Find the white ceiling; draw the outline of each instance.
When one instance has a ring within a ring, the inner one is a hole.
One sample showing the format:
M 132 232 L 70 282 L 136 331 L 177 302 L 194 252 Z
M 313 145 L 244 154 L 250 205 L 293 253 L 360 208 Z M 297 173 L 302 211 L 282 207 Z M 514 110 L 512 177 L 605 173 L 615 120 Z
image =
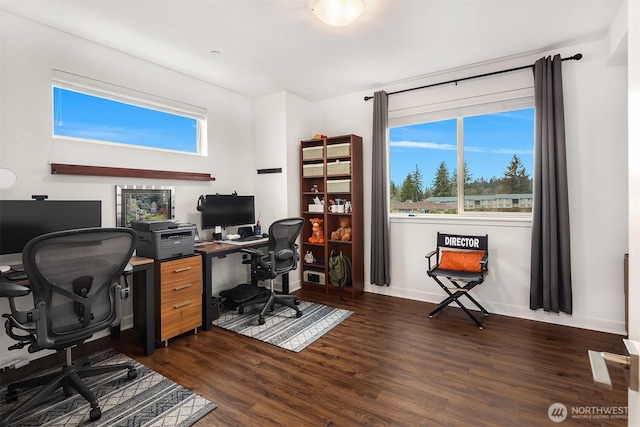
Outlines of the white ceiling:
M 604 37 L 622 0 L 366 0 L 364 15 L 351 26 L 334 28 L 320 22 L 311 14 L 308 0 L 0 0 L 3 10 L 138 57 L 253 98 L 281 91 L 287 91 L 310 101 L 314 101 L 355 92 L 378 89 L 396 82 L 445 70 L 527 53 L 547 51 Z

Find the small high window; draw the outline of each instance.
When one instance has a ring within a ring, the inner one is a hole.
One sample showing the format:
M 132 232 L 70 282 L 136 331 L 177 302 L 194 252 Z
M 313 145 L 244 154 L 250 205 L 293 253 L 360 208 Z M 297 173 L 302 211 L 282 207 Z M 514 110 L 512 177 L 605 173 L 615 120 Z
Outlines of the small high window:
M 53 89 L 53 137 L 71 139 L 91 142 L 108 143 L 135 147 L 200 155 L 206 155 L 206 110 L 171 100 L 74 75 L 54 70 Z

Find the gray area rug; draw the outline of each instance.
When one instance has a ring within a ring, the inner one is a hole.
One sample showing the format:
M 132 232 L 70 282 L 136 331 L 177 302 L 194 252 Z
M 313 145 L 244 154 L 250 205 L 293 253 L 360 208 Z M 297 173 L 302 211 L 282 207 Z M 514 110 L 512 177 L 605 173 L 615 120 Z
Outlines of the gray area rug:
M 288 307 L 278 305 L 273 312 L 267 312 L 264 325 L 258 325 L 258 315 L 263 305 L 257 305 L 245 308 L 244 314 L 238 314 L 237 310 L 222 312 L 219 318 L 213 321 L 213 325 L 293 351 L 298 353 L 353 314 L 352 311 L 337 308 L 315 303 L 301 301 L 299 307 L 303 314 L 301 318 L 296 318 L 294 310 Z
M 92 427 L 109 426 L 189 426 L 217 407 L 215 404 L 168 379 L 140 363 L 134 362 L 139 376 L 133 380 L 127 380 L 127 370 L 84 379 L 90 389 L 96 393 L 102 413 L 101 418 L 93 423 L 89 421 L 90 404 L 77 393 L 65 399 L 60 388 L 48 401 L 36 407 L 11 426 L 72 426 L 87 425 Z M 131 362 L 130 358 L 110 348 L 110 350 L 90 356 L 92 365 L 105 365 Z M 13 407 L 28 398 L 36 389 L 20 389 L 17 403 L 5 404 L 6 384 L 0 388 L 0 418 Z

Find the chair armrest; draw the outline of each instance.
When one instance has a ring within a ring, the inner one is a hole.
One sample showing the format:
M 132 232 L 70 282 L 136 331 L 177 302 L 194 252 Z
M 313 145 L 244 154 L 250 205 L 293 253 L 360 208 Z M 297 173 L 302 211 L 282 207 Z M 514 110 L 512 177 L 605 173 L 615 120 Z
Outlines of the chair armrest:
M 437 249 L 435 249 L 424 256 L 427 258 L 428 262 L 428 271 L 430 271 L 432 270 L 431 263 L 431 258 L 437 253 Z
M 485 253 L 481 260 L 480 259 L 480 263 L 483 269 L 485 269 L 487 268 L 488 260 L 488 253 Z
M 2 281 L 0 284 L 0 297 L 14 298 L 28 295 L 31 291 L 28 287 L 21 285 Z
M 264 253 L 261 251 L 255 248 L 243 248 L 239 250 L 241 251 L 240 252 L 249 254 L 253 257 L 257 258 L 261 258 L 264 257 Z

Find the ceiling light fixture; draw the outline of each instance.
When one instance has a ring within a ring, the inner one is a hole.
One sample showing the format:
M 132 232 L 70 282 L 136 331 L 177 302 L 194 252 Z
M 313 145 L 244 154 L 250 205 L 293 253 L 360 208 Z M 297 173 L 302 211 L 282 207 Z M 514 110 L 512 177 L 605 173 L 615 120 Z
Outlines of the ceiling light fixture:
M 364 0 L 312 0 L 311 12 L 322 21 L 331 26 L 344 26 L 352 23 L 358 19 L 364 10 Z

